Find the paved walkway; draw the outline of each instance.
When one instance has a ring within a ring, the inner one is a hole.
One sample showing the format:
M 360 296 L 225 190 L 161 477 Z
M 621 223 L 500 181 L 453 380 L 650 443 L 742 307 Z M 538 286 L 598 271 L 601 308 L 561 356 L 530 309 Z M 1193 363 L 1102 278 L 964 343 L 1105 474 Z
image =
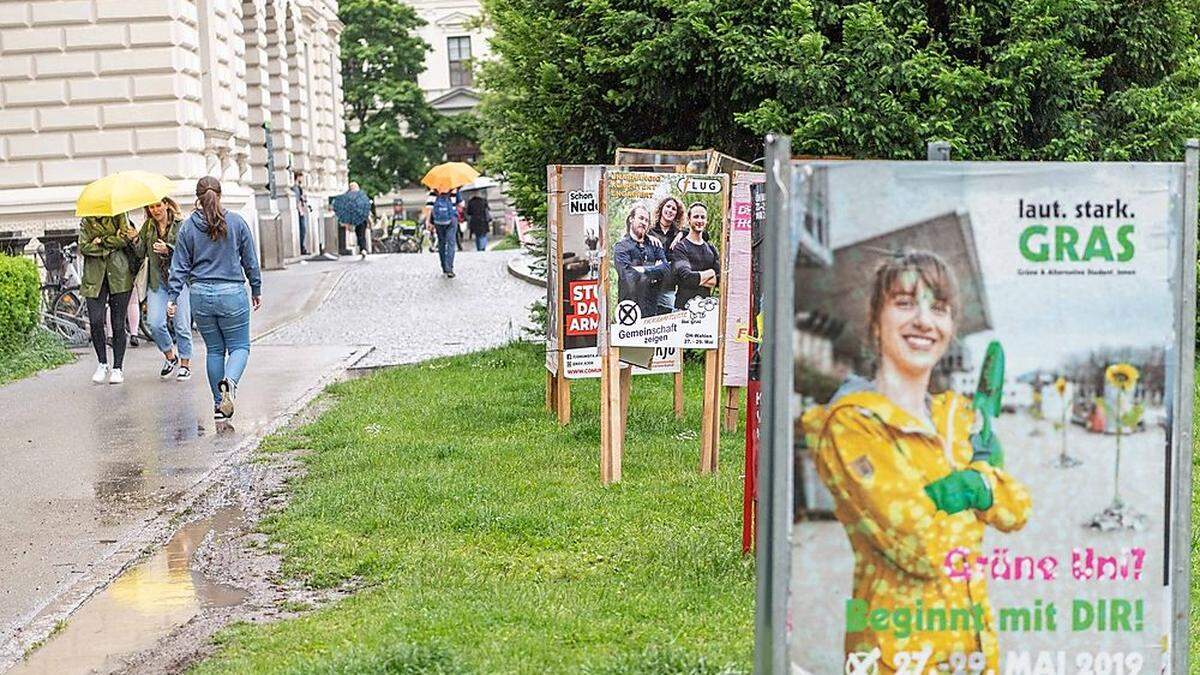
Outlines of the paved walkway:
M 496 346 L 521 336 L 521 328 L 528 324 L 528 305 L 545 295 L 545 290 L 510 276 L 506 268 L 508 260 L 523 253 L 516 251 L 460 252 L 456 258 L 456 278 L 449 279 L 442 275 L 436 254 L 426 253 L 371 256 L 342 279 L 329 298 L 314 313 L 265 337 L 262 344 L 300 344 L 313 345 L 346 344 L 369 345 L 375 349 L 358 365 L 371 366 L 400 364 Z
M 457 279 L 444 279 L 432 254 L 398 254 L 301 265 L 264 275 L 264 307 L 253 316 L 250 365 L 241 385 L 233 432 L 215 434 L 200 344 L 191 382 L 159 381 L 160 354 L 149 344 L 127 351 L 124 385 L 91 385 L 94 358 L 89 349 L 73 364 L 1 387 L 0 486 L 0 609 L 0 672 L 20 657 L 24 649 L 151 547 L 165 541 L 186 505 L 349 366 L 360 362 L 373 345 L 377 351 L 364 361 L 370 365 L 406 362 L 501 344 L 516 333 L 530 302 L 544 292 L 507 275 L 504 264 L 512 252 L 460 253 Z

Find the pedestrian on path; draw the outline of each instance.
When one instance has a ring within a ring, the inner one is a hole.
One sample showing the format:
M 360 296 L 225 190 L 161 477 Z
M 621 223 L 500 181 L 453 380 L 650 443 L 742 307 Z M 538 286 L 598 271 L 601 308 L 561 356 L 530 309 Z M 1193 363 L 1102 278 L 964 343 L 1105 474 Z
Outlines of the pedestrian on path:
M 97 384 L 107 381 L 111 384 L 123 383 L 122 367 L 126 347 L 125 320 L 133 284 L 133 266 L 138 261 L 132 246 L 137 234 L 123 213 L 115 216 L 90 216 L 82 218 L 78 240 L 79 251 L 85 257 L 81 290 L 86 300 L 92 342 L 99 363 L 91 380 Z M 109 365 L 105 332 L 106 308 L 108 321 L 112 327 L 113 338 L 112 342 L 113 362 Z
M 132 287 L 129 293 L 129 300 L 122 318 L 125 324 L 125 333 L 128 337 L 128 346 L 136 349 L 139 345 L 137 334 L 140 328 L 141 308 L 141 287 L 144 288 L 143 268 L 132 272 Z M 114 336 L 111 325 L 111 318 L 105 315 L 105 333 L 110 344 Z
M 489 206 L 486 199 L 476 193 L 468 202 L 466 209 L 469 228 L 475 240 L 476 251 L 485 251 L 488 244 L 488 232 L 491 219 Z
M 308 214 L 311 209 L 308 203 L 302 186 L 304 174 L 300 171 L 293 171 L 294 183 L 292 187 L 293 195 L 296 202 L 298 215 L 299 235 L 300 253 L 304 256 L 308 255 L 307 243 L 308 226 Z
M 214 418 L 220 422 L 233 417 L 237 389 L 247 365 L 250 346 L 250 312 L 261 307 L 261 273 L 251 232 L 245 220 L 238 214 L 224 209 L 220 203 L 221 187 L 219 180 L 209 176 L 199 180 L 196 186 L 197 208 L 179 230 L 168 279 L 168 296 L 167 315 L 173 317 L 178 311 L 178 303 L 186 285 L 189 290 L 193 316 L 206 344 L 206 373 L 214 401 Z M 249 280 L 251 298 L 247 299 L 245 284 Z
M 138 335 L 140 327 L 141 311 L 141 302 L 144 296 L 145 286 L 145 270 L 143 261 L 138 268 L 133 270 L 132 285 L 129 296 L 129 301 L 123 318 L 128 336 L 128 346 L 136 349 L 139 345 Z M 106 333 L 111 340 L 113 335 L 110 319 L 106 317 Z M 136 225 L 129 220 L 130 227 L 138 232 Z M 139 256 L 145 255 L 139 252 Z
M 369 213 L 362 221 L 353 224 L 356 240 L 356 244 L 359 251 L 360 260 L 365 260 L 367 253 L 367 240 L 366 233 L 371 221 Z M 360 185 L 356 182 L 349 183 L 349 190 L 347 194 L 352 199 L 362 199 L 353 193 L 361 193 Z
M 164 380 L 177 369 L 176 381 L 185 381 L 191 378 L 190 364 L 193 351 L 191 328 L 190 299 L 186 282 L 181 288 L 173 321 L 175 332 L 174 340 L 168 327 L 167 307 L 168 303 L 168 281 L 172 256 L 182 222 L 180 209 L 177 203 L 168 196 L 144 208 L 146 218 L 137 243 L 137 253 L 146 259 L 147 317 L 152 338 L 165 358 L 159 375 Z
M 438 191 L 428 204 L 427 228 L 437 232 L 437 243 L 439 256 L 443 273 L 449 278 L 454 278 L 454 259 L 458 244 L 458 209 L 456 192 L 448 191 Z
M 142 294 L 138 284 L 144 271 L 140 266 L 134 273 L 133 280 L 133 286 L 131 290 L 125 318 L 129 343 L 129 347 L 137 348 L 139 344 L 138 336 L 140 328 Z

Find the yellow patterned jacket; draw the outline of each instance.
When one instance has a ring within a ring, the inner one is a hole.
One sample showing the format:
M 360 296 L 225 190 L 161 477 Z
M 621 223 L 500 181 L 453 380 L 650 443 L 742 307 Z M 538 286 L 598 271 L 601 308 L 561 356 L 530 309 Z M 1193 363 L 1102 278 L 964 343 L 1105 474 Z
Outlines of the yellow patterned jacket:
M 881 651 L 880 673 L 892 673 L 903 667 L 907 657 L 897 652 L 919 652 L 928 647 L 933 651 L 925 670 L 950 661 L 952 654 L 982 653 L 989 667 L 999 673 L 999 649 L 985 580 L 976 573 L 969 582 L 951 578 L 945 567 L 947 553 L 957 547 L 968 548 L 971 562 L 980 554 L 986 524 L 1006 532 L 1023 528 L 1032 504 L 1026 488 L 1010 475 L 983 462 L 971 462 L 972 451 L 969 439 L 974 413 L 967 398 L 949 391 L 931 398 L 932 429 L 875 391 L 865 390 L 865 380 L 858 380 L 858 391 L 838 396 L 828 405 L 810 408 L 801 418 L 808 446 L 814 451 L 818 473 L 836 501 L 835 514 L 844 527 L 854 552 L 853 598 L 859 609 L 884 610 L 890 615 L 885 629 L 878 623 L 847 621 L 846 654 Z M 985 511 L 969 510 L 953 515 L 937 510 L 923 486 L 966 467 L 979 471 L 992 489 L 993 505 Z M 959 621 L 956 629 L 943 625 L 927 610 L 971 610 L 975 605 L 980 621 Z M 897 630 L 896 610 L 910 610 L 909 628 Z

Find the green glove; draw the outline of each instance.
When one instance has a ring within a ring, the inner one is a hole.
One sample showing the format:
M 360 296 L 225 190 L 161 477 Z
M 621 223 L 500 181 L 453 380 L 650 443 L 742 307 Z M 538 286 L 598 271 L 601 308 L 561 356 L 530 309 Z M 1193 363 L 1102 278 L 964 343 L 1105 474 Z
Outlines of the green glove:
M 975 433 L 970 436 L 970 440 L 973 451 L 972 462 L 979 461 L 985 461 L 993 467 L 1004 468 L 1004 451 L 996 433 L 988 433 L 988 442 L 983 441 L 983 433 Z
M 955 472 L 924 487 L 925 492 L 935 504 L 938 509 L 952 515 L 968 509 L 986 510 L 993 504 L 993 497 L 987 483 L 978 471 L 970 469 Z

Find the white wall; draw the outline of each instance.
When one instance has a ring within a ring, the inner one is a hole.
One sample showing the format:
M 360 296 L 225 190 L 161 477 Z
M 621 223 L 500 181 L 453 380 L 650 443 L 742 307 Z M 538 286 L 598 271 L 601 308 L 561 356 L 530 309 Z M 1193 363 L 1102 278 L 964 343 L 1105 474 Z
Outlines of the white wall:
M 450 88 L 447 37 L 470 36 L 473 62 L 490 57 L 487 40 L 491 35 L 491 31 L 468 28 L 464 23 L 483 14 L 479 2 L 466 0 L 409 0 L 407 1 L 427 23 L 417 32 L 433 48 L 426 56 L 426 70 L 418 77 L 418 84 L 426 94 L 426 99 L 433 99 L 447 92 Z

